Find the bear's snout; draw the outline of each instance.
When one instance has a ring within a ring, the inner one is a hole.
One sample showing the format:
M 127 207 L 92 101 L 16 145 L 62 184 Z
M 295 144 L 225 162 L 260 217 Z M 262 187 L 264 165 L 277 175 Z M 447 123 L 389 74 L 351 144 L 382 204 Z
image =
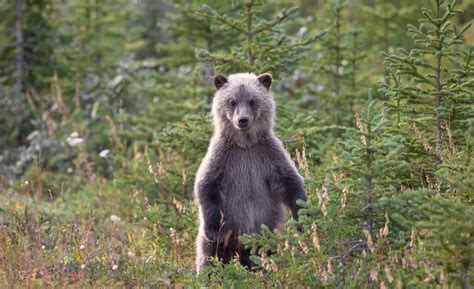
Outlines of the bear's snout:
M 238 120 L 238 124 L 239 128 L 247 128 L 249 123 L 249 118 L 247 117 L 240 117 Z

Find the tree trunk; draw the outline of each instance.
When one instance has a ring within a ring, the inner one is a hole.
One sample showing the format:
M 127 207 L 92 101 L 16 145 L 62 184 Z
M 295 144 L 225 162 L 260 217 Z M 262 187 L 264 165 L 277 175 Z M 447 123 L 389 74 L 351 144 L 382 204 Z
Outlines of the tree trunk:
M 334 70 L 333 75 L 335 76 L 333 79 L 334 85 L 335 103 L 336 125 L 342 125 L 341 117 L 342 111 L 342 107 L 340 91 L 340 80 L 343 76 L 339 74 L 341 65 L 341 36 L 340 31 L 341 25 L 340 20 L 341 22 L 341 12 L 340 7 L 333 7 L 333 9 L 336 9 L 337 14 L 334 16 L 336 17 L 335 22 L 335 42 L 334 46 L 335 52 L 335 57 Z M 339 5 L 338 3 L 334 5 Z
M 94 23 L 96 42 L 95 58 L 96 70 L 96 74 L 101 80 L 101 63 L 102 59 L 101 50 L 101 19 L 102 15 L 100 5 L 100 0 L 96 0 L 95 3 L 95 15 Z
M 251 28 L 252 30 L 252 10 L 251 12 L 252 7 L 251 4 L 248 4 L 247 7 L 247 30 L 246 34 L 247 46 L 247 52 L 248 64 L 252 66 L 253 66 L 254 62 L 254 56 L 252 53 L 251 49 L 252 33 Z
M 207 87 L 212 86 L 212 77 L 213 73 L 211 61 L 210 60 L 206 60 L 202 63 L 202 67 L 204 76 L 204 82 L 206 86 Z M 208 36 L 206 36 L 206 47 L 207 51 L 211 51 L 212 47 L 212 39 Z M 213 97 L 213 93 L 208 93 L 207 98 L 207 102 L 210 104 L 212 101 Z M 209 30 L 208 33 L 212 33 Z
M 435 109 L 436 117 L 436 154 L 439 158 L 441 155 L 442 135 L 441 118 L 441 114 L 439 110 L 441 106 L 441 89 L 442 89 L 440 81 L 440 73 L 441 59 L 441 55 L 437 57 L 435 87 L 437 92 L 436 95 L 436 105 Z
M 461 275 L 461 285 L 463 289 L 468 289 L 469 287 L 468 281 L 469 275 L 469 261 L 463 263 L 463 267 Z
M 439 46 L 436 57 L 435 79 L 436 101 L 435 107 L 436 123 L 436 145 L 435 152 L 437 157 L 440 158 L 441 156 L 442 135 L 441 118 L 441 112 L 440 112 L 442 96 L 441 73 L 442 51 L 443 43 L 443 39 L 440 34 L 441 27 L 438 24 L 437 28 L 437 35 L 440 40 Z M 438 1 L 437 3 L 437 17 L 439 20 L 440 14 L 440 6 Z
M 373 216 L 372 218 L 373 211 L 372 200 L 373 188 L 374 184 L 373 183 L 374 179 L 372 159 L 371 138 L 372 138 L 371 131 L 370 114 L 366 117 L 369 119 L 367 126 L 366 139 L 366 164 L 367 168 L 366 183 L 366 205 L 365 207 L 367 211 L 367 228 L 368 234 L 366 242 L 367 257 L 366 260 L 368 265 L 371 261 L 371 249 L 369 246 L 369 238 L 373 241 Z M 372 288 L 372 279 L 369 272 L 367 276 L 368 288 Z M 371 113 L 369 109 L 368 114 Z M 370 102 L 371 97 L 368 101 Z
M 23 79 L 24 57 L 24 44 L 22 26 L 23 9 L 23 5 L 22 0 L 17 0 L 16 11 L 16 24 L 15 28 L 16 42 L 16 72 L 15 76 L 16 80 L 15 91 L 15 95 L 16 99 L 15 103 L 17 104 L 14 109 L 20 109 L 19 107 L 23 102 Z

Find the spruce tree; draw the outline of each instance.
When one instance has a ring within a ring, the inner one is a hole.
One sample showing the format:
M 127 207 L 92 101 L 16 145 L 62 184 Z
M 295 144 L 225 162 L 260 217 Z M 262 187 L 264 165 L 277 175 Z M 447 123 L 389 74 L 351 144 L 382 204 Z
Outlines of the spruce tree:
M 365 267 L 367 271 L 367 278 L 369 286 L 374 280 L 369 273 L 377 262 L 371 256 L 376 250 L 374 245 L 381 234 L 377 234 L 386 221 L 385 216 L 386 212 L 379 200 L 392 196 L 396 191 L 400 181 L 400 177 L 408 168 L 406 163 L 397 156 L 405 149 L 400 143 L 400 138 L 395 135 L 388 134 L 386 130 L 386 121 L 383 109 L 372 98 L 371 92 L 369 90 L 369 98 L 367 106 L 360 116 L 356 112 L 355 119 L 357 129 L 349 129 L 340 142 L 342 149 L 340 155 L 342 160 L 336 165 L 346 177 L 342 179 L 343 187 L 340 191 L 346 190 L 347 208 L 342 212 L 347 219 L 347 223 L 362 229 L 359 236 L 352 236 L 352 238 L 363 238 L 363 255 L 365 255 Z
M 159 23 L 159 27 L 168 41 L 159 41 L 155 47 L 157 55 L 160 55 L 160 61 L 164 66 L 168 70 L 178 69 L 192 71 L 195 84 L 204 84 L 201 98 L 205 95 L 208 103 L 211 102 L 214 91 L 212 84 L 212 78 L 214 71 L 210 60 L 196 57 L 200 50 L 211 51 L 217 51 L 236 43 L 235 36 L 231 33 L 220 33 L 211 29 L 212 23 L 198 11 L 204 5 L 212 5 L 217 13 L 223 13 L 228 5 L 214 1 L 204 0 L 196 1 L 174 1 L 166 16 L 167 21 Z
M 458 48 L 463 42 L 463 35 L 471 25 L 471 21 L 462 28 L 457 28 L 452 22 L 453 18 L 463 11 L 456 9 L 456 1 L 447 2 L 438 0 L 433 3 L 425 1 L 422 11 L 424 17 L 420 19 L 419 28 L 409 24 L 409 31 L 412 35 L 416 48 L 409 50 L 400 49 L 398 54 L 384 54 L 390 82 L 382 84 L 381 91 L 388 97 L 392 115 L 396 118 L 395 121 L 399 127 L 407 126 L 412 127 L 417 125 L 422 132 L 430 132 L 425 149 L 429 151 L 434 146 L 433 152 L 440 162 L 442 156 L 443 144 L 448 139 L 443 131 L 449 129 L 456 132 L 467 130 L 467 124 L 465 120 L 473 117 L 472 111 L 468 106 L 471 100 L 474 83 L 472 79 L 471 48 L 463 52 Z M 452 140 L 458 144 L 461 140 L 459 134 Z
M 325 101 L 324 105 L 329 105 L 335 113 L 335 122 L 340 125 L 342 116 L 346 110 L 347 107 L 344 102 L 344 98 L 342 97 L 344 68 L 342 62 L 344 58 L 344 54 L 345 50 L 343 42 L 344 33 L 343 28 L 345 21 L 343 18 L 342 11 L 348 5 L 343 1 L 331 1 L 327 13 L 331 16 L 327 19 L 329 27 L 328 33 L 321 43 L 321 49 L 317 52 L 319 60 L 317 66 L 317 71 L 319 72 L 316 76 L 316 81 L 320 82 L 321 76 L 325 76 L 326 80 L 323 84 L 325 92 Z
M 42 97 L 37 94 L 49 89 L 51 82 L 55 65 L 55 44 L 57 29 L 50 16 L 57 15 L 57 8 L 50 2 L 17 0 L 0 3 L 0 49 L 0 121 L 2 125 L 0 129 L 0 174 L 6 174 L 12 183 L 18 174 L 22 173 L 25 165 L 33 159 L 35 150 L 30 145 L 29 135 L 38 127 L 41 116 Z
M 315 94 L 321 105 L 331 112 L 329 117 L 338 125 L 342 125 L 353 124 L 354 109 L 363 98 L 362 96 L 363 92 L 369 86 L 362 81 L 367 81 L 367 77 L 363 71 L 366 55 L 365 50 L 368 48 L 363 45 L 364 32 L 360 25 L 354 20 L 351 22 L 347 16 L 348 10 L 346 1 L 334 0 L 328 3 L 320 17 L 319 24 L 328 26 L 328 33 L 318 44 L 314 53 L 312 74 L 314 75 L 314 80 L 317 84 Z
M 212 51 L 202 50 L 197 52 L 198 58 L 211 60 L 215 66 L 215 70 L 224 73 L 232 73 L 244 71 L 249 71 L 257 73 L 270 72 L 276 76 L 292 71 L 298 61 L 305 57 L 305 52 L 310 48 L 310 44 L 322 36 L 324 32 L 298 39 L 284 34 L 284 24 L 297 15 L 298 9 L 295 7 L 284 9 L 273 19 L 263 18 L 263 4 L 258 1 L 246 0 L 235 4 L 235 14 L 221 14 L 208 6 L 203 6 L 199 13 L 214 24 L 210 27 L 215 31 L 237 35 L 237 43 L 231 46 L 229 51 Z
M 416 6 L 413 5 L 413 1 L 393 0 L 386 0 L 380 1 L 376 0 L 361 6 L 361 12 L 369 18 L 371 24 L 367 25 L 366 30 L 368 45 L 371 49 L 374 52 L 370 58 L 372 65 L 376 67 L 375 71 L 380 71 L 384 68 L 384 81 L 387 81 L 388 72 L 384 66 L 379 56 L 379 51 L 390 51 L 394 47 L 405 47 L 408 39 L 406 35 L 399 33 L 399 27 L 412 20 Z

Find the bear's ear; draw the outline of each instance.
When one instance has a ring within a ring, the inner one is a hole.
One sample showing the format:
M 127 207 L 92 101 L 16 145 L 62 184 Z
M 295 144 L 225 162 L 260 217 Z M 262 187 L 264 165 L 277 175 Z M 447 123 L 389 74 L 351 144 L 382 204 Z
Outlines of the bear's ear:
M 214 76 L 214 80 L 213 81 L 216 88 L 218 90 L 228 81 L 227 77 L 221 74 L 218 74 Z
M 261 84 L 265 86 L 268 90 L 269 89 L 272 83 L 272 75 L 269 73 L 264 73 L 260 75 L 257 78 Z

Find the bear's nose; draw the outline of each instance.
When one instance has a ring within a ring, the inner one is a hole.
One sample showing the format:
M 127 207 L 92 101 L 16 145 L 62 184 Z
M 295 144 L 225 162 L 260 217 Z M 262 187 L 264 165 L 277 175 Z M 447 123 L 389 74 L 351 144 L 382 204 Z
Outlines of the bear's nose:
M 246 117 L 242 117 L 238 119 L 238 126 L 241 128 L 246 128 L 248 125 L 248 120 L 250 120 Z

